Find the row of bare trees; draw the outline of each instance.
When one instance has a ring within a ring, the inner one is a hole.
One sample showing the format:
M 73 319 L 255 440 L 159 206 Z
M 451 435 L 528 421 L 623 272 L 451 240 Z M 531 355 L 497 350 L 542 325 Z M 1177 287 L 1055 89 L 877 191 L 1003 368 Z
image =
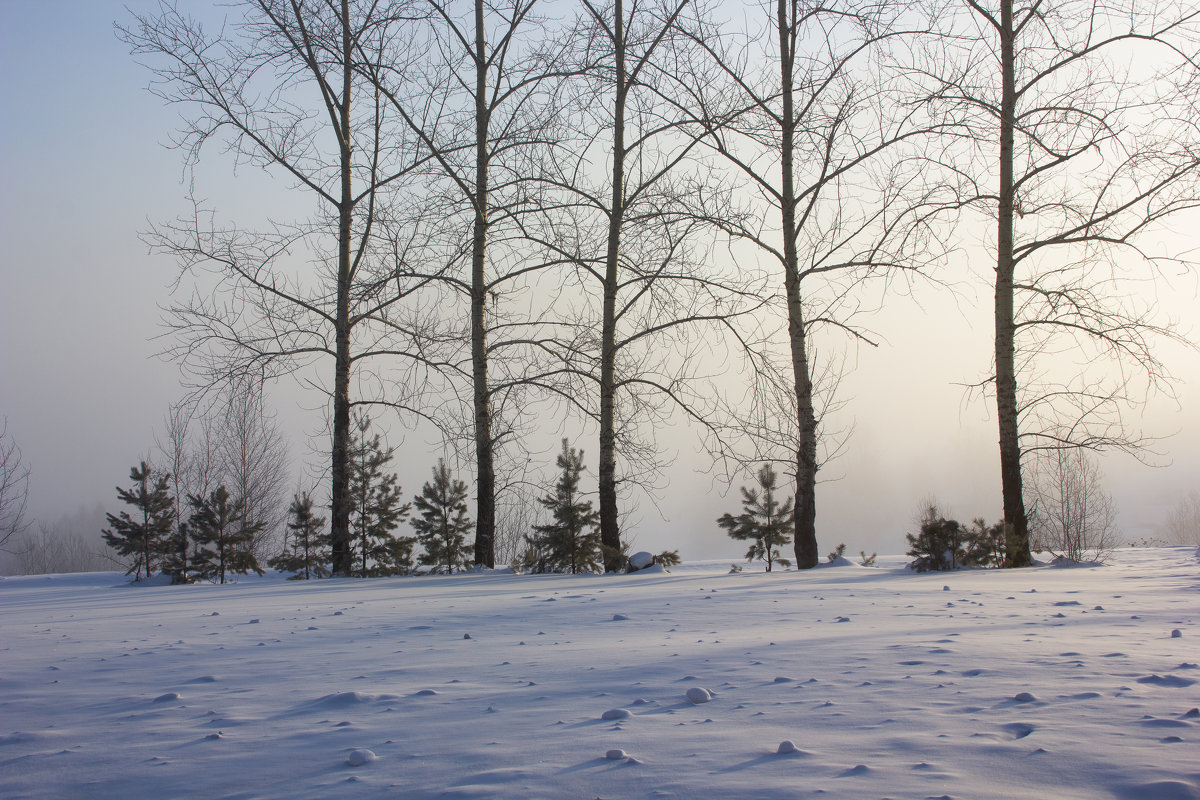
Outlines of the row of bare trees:
M 915 2 L 771 0 L 751 11 L 687 0 L 494 0 L 242 0 L 215 26 L 166 4 L 118 30 L 155 76 L 151 90 L 185 110 L 179 143 L 191 169 L 213 145 L 284 182 L 310 203 L 308 216 L 237 225 L 197 200 L 193 215 L 148 232 L 149 243 L 178 260 L 182 272 L 170 311 L 175 356 L 198 389 L 292 375 L 329 398 L 333 569 L 349 573 L 348 458 L 352 407 L 387 405 L 409 423 L 429 425 L 472 457 L 476 492 L 475 563 L 494 566 L 500 496 L 523 468 L 522 441 L 554 420 L 583 419 L 598 433 L 600 533 L 609 568 L 619 559 L 622 490 L 647 481 L 662 464 L 654 431 L 678 415 L 700 426 L 714 454 L 732 466 L 779 462 L 796 481 L 794 546 L 798 568 L 817 564 L 816 482 L 826 438 L 830 367 L 844 343 L 874 345 L 863 316 L 893 289 L 932 279 L 956 248 L 994 262 L 995 342 L 992 371 L 977 385 L 997 402 L 1008 567 L 1029 564 L 1029 534 L 1021 483 L 1022 455 L 1065 448 L 1136 448 L 1140 437 L 1121 423 L 1138 385 L 1155 389 L 1169 377 L 1151 348 L 1156 337 L 1180 334 L 1128 298 L 1121 281 L 1146 277 L 1179 257 L 1148 245 L 1164 223 L 1197 206 L 1200 11 L 1168 1 L 1097 5 L 1076 0 L 921 0 Z

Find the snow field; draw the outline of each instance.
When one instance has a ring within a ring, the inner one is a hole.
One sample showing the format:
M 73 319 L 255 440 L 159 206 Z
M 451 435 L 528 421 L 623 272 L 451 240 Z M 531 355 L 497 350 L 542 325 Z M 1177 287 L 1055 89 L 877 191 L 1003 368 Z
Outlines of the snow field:
M 0 797 L 9 798 L 589 798 L 1116 798 L 1120 800 L 1200 798 L 1200 561 L 1194 548 L 1122 550 L 1108 567 L 910 574 L 895 557 L 872 569 L 844 563 L 807 572 L 729 573 L 726 561 L 623 576 L 519 576 L 504 574 L 303 582 L 254 578 L 235 585 L 129 586 L 113 573 L 0 579 Z

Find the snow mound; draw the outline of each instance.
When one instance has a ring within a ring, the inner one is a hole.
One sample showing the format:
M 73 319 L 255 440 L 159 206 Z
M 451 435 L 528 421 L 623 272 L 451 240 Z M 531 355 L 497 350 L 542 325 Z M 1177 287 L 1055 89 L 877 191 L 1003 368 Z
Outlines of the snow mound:
M 1200 800 L 1200 790 L 1195 785 L 1175 780 L 1165 780 L 1149 783 L 1130 785 L 1119 789 L 1117 796 L 1125 800 L 1141 800 L 1145 798 L 1155 798 L 1155 800 Z
M 1146 718 L 1139 721 L 1139 724 L 1145 727 L 1156 728 L 1182 728 L 1191 729 L 1192 725 L 1187 722 L 1175 719 L 1151 718 Z
M 355 767 L 362 766 L 377 759 L 376 753 L 369 749 L 355 749 L 350 751 L 346 759 L 346 763 L 350 766 Z
M 129 578 L 121 585 L 129 587 L 156 587 L 171 586 L 173 579 L 169 576 L 160 573 L 149 578 L 143 578 L 136 580 Z
M 382 700 L 395 700 L 400 698 L 396 695 L 386 694 L 375 695 L 354 691 L 349 691 L 325 695 L 315 700 L 302 704 L 295 709 L 297 713 L 343 709 L 356 707 Z
M 601 719 L 606 720 L 619 720 L 628 718 L 632 716 L 632 714 L 629 710 L 622 708 L 615 708 L 604 711 L 601 716 Z
M 620 749 L 610 749 L 605 753 L 605 758 L 609 760 L 620 760 L 626 758 L 627 756 L 624 750 Z
M 1047 566 L 1054 568 L 1067 569 L 1100 567 L 1104 565 L 1100 560 L 1074 560 L 1061 556 L 1056 556 L 1051 560 Z
M 1195 684 L 1196 680 L 1177 676 L 1170 674 L 1161 676 L 1156 674 L 1153 674 L 1136 679 L 1138 683 L 1170 688 L 1184 688 Z
M 712 695 L 710 691 L 701 687 L 691 687 L 686 692 L 686 697 L 693 705 L 707 703 L 712 699 Z
M 152 701 L 155 703 L 160 703 L 181 700 L 181 695 L 177 692 L 168 692 L 157 697 Z
M 1027 703 L 1036 702 L 1036 697 L 1032 694 L 1028 692 L 1020 692 L 1011 699 L 1018 703 Z
M 651 566 L 654 562 L 654 555 L 645 551 L 634 553 L 629 559 L 629 564 L 635 570 L 641 570 Z
M 1017 740 L 1025 738 L 1032 734 L 1036 730 L 1033 725 L 1026 723 L 1009 723 L 1001 726 L 1011 736 L 1013 740 Z
M 779 743 L 776 752 L 778 754 L 790 754 L 799 752 L 799 751 L 795 744 L 790 740 L 784 740 Z

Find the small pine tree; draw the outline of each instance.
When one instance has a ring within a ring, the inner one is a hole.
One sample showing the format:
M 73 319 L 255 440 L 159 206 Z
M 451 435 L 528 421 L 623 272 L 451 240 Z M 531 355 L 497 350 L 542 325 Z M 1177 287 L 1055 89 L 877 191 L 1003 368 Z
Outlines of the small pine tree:
M 136 580 L 141 580 L 143 570 L 146 578 L 151 577 L 154 564 L 168 546 L 167 542 L 172 526 L 173 501 L 169 491 L 170 476 L 164 473 L 155 475 L 151 467 L 144 461 L 139 466 L 131 469 L 130 478 L 135 484 L 128 490 L 116 488 L 119 499 L 137 509 L 136 519 L 123 510 L 119 515 L 105 514 L 110 528 L 101 531 L 106 543 L 122 556 L 132 556 L 133 560 L 126 574 L 134 574 Z
M 1006 546 L 1003 521 L 987 526 L 983 518 L 976 518 L 965 534 L 965 551 L 963 561 L 966 566 L 997 567 L 1003 565 Z
M 953 570 L 962 567 L 978 567 L 999 566 L 1004 560 L 1004 531 L 1002 522 L 989 527 L 981 518 L 975 520 L 969 529 L 957 521 L 944 518 L 935 505 L 930 504 L 922 512 L 920 534 L 905 534 L 910 548 L 907 555 L 915 559 L 909 564 L 916 572 Z
M 717 520 L 719 526 L 725 529 L 731 538 L 752 542 L 747 553 L 747 561 L 758 559 L 766 561 L 766 571 L 770 572 L 775 562 L 788 566 L 791 562 L 780 556 L 778 547 L 788 544 L 791 540 L 790 530 L 793 524 L 793 500 L 789 498 L 781 504 L 775 497 L 777 476 L 769 464 L 765 464 L 757 474 L 761 497 L 758 489 L 741 488 L 743 499 L 743 513 L 736 516 L 726 513 Z
M 258 564 L 251 548 L 255 534 L 262 530 L 264 523 L 246 522 L 244 503 L 241 499 L 233 502 L 225 486 L 221 485 L 207 497 L 191 495 L 188 500 L 194 510 L 188 523 L 197 547 L 192 564 L 201 578 L 210 579 L 216 578 L 224 585 L 227 575 L 244 574 L 253 571 L 261 575 L 263 571 Z
M 282 553 L 268 562 L 271 567 L 281 571 L 294 573 L 288 580 L 319 578 L 329 575 L 327 564 L 330 558 L 325 536 L 321 533 L 325 524 L 325 518 L 316 516 L 313 512 L 313 501 L 308 492 L 295 495 L 289 510 L 288 531 L 291 539 L 290 546 L 286 543 Z
M 915 559 L 909 564 L 916 572 L 933 571 L 946 571 L 956 569 L 962 564 L 965 556 L 964 545 L 964 532 L 960 523 L 943 517 L 935 505 L 931 504 L 923 509 L 919 534 L 905 534 L 910 548 L 906 554 Z
M 411 523 L 424 550 L 419 563 L 433 566 L 435 570 L 451 574 L 456 567 L 465 566 L 471 559 L 473 554 L 464 541 L 473 524 L 467 514 L 467 487 L 464 482 L 453 479 L 443 460 L 439 459 L 437 467 L 433 469 L 433 480 L 424 484 L 421 494 L 414 497 L 413 503 L 421 516 Z
M 190 554 L 193 545 L 191 533 L 188 523 L 183 520 L 179 520 L 168 533 L 164 541 L 164 554 L 161 569 L 162 573 L 171 575 L 173 584 L 179 584 L 190 583 L 192 579 L 191 573 L 194 568 Z M 178 513 L 172 505 L 172 519 Z
M 535 542 L 541 537 L 531 537 L 527 535 L 524 538 L 524 547 L 514 560 L 514 568 L 521 572 L 529 572 L 538 573 L 550 571 L 546 555 Z
M 415 537 L 390 534 L 375 543 L 370 553 L 373 563 L 367 575 L 371 577 L 380 577 L 412 574 L 414 570 L 414 561 L 413 552 L 416 541 Z
M 563 449 L 555 461 L 561 472 L 553 494 L 540 498 L 539 502 L 552 513 L 552 521 L 545 525 L 534 526 L 534 535 L 526 537 L 526 541 L 536 554 L 532 568 L 537 571 L 598 572 L 603 568 L 600 534 L 598 528 L 599 512 L 593 509 L 592 503 L 581 499 L 579 495 L 580 477 L 584 469 L 582 452 L 569 447 L 567 439 L 562 439 Z
M 368 432 L 371 422 L 369 416 L 361 415 L 356 419 L 357 435 L 351 447 L 349 491 L 351 499 L 350 531 L 359 577 L 407 574 L 413 570 L 412 551 L 416 538 L 396 536 L 394 530 L 406 517 L 412 506 L 403 502 L 397 475 L 384 472 L 384 467 L 393 459 L 394 449 L 384 447 L 378 434 L 368 439 Z

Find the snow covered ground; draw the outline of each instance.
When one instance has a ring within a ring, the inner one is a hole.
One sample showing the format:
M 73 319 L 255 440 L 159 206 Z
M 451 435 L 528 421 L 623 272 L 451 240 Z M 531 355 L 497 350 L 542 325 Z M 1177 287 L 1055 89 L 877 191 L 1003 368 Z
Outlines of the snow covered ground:
M 508 574 L 305 582 L 252 578 L 231 586 L 129 586 L 114 572 L 0 579 L 0 797 L 15 798 L 776 798 L 1200 798 L 1200 556 L 1194 548 L 1120 550 L 1108 567 L 909 574 L 900 558 L 880 559 L 881 567 L 826 566 L 814 571 L 728 574 L 728 562 L 683 565 L 669 573 L 610 576 L 516 576 Z

